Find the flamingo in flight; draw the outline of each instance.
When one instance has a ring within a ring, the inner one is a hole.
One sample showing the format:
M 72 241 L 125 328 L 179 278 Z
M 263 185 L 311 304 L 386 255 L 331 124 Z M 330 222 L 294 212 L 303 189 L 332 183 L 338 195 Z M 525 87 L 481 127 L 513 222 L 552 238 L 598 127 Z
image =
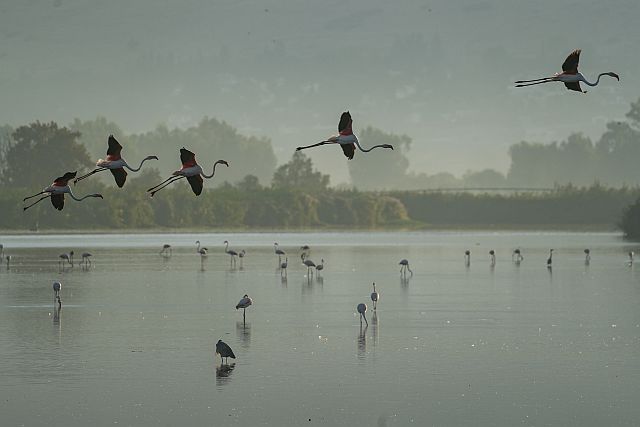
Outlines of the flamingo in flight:
M 595 83 L 588 82 L 582 74 L 578 72 L 579 59 L 581 51 L 582 50 L 578 49 L 574 51 L 567 57 L 562 65 L 562 73 L 556 73 L 552 76 L 537 79 L 516 81 L 516 87 L 523 87 L 558 81 L 563 83 L 569 91 L 570 90 L 585 93 L 580 86 L 580 81 L 591 87 L 598 85 L 601 77 L 606 75 L 614 78 L 619 81 L 619 75 L 613 72 L 607 72 L 599 74 Z
M 198 196 L 201 194 L 203 187 L 203 177 L 209 179 L 215 175 L 215 169 L 218 164 L 223 164 L 228 167 L 228 162 L 221 160 L 216 161 L 213 166 L 213 170 L 211 175 L 206 175 L 201 166 L 197 164 L 194 153 L 183 147 L 180 150 L 180 158 L 182 165 L 181 169 L 172 173 L 172 176 L 155 186 L 147 190 L 152 198 L 155 193 L 181 178 L 187 178 L 188 181 L 195 195 Z
M 78 178 L 74 179 L 74 185 L 79 181 L 84 179 L 96 173 L 101 172 L 106 170 L 110 170 L 114 177 L 116 183 L 119 188 L 123 187 L 125 183 L 127 175 L 125 168 L 133 172 L 138 172 L 141 168 L 144 162 L 150 160 L 158 160 L 157 156 L 153 155 L 145 157 L 140 163 L 137 169 L 131 168 L 121 156 L 121 152 L 122 148 L 121 144 L 117 141 L 113 135 L 109 135 L 108 140 L 107 159 L 99 159 L 96 163 L 97 168 L 90 172 Z
M 327 144 L 339 144 L 342 149 L 345 156 L 350 160 L 354 157 L 356 145 L 361 152 L 368 152 L 376 148 L 388 148 L 393 150 L 393 146 L 390 144 L 383 144 L 372 146 L 371 148 L 367 149 L 362 148 L 357 138 L 353 133 L 352 126 L 353 121 L 349 111 L 347 111 L 342 113 L 338 126 L 338 130 L 339 134 L 336 136 L 332 136 L 325 140 L 318 143 L 307 146 L 301 146 L 296 148 L 296 152 L 302 150 Z
M 64 209 L 65 193 L 68 193 L 73 200 L 80 201 L 90 197 L 96 197 L 103 198 L 102 194 L 90 194 L 80 198 L 76 197 L 71 190 L 68 184 L 70 180 L 74 179 L 77 173 L 78 172 L 66 172 L 63 176 L 55 178 L 54 182 L 50 186 L 43 189 L 42 191 L 30 196 L 24 198 L 23 202 L 29 199 L 42 195 L 44 195 L 36 201 L 22 209 L 25 211 L 45 199 L 50 197 L 52 205 L 58 210 Z

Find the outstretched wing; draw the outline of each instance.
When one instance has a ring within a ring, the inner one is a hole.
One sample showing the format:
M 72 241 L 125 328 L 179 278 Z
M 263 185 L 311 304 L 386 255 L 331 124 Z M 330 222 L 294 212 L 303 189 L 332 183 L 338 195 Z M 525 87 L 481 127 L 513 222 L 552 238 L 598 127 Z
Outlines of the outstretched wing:
M 191 166 L 196 163 L 195 162 L 195 153 L 192 152 L 188 150 L 183 147 L 183 148 L 180 149 L 180 159 L 182 164 Z
M 194 175 L 192 176 L 188 176 L 187 179 L 195 195 L 198 196 L 201 194 L 203 187 L 203 178 L 199 175 Z
M 58 194 L 51 194 L 50 198 L 51 200 L 52 205 L 58 210 L 62 210 L 64 206 L 64 196 L 63 192 Z
M 576 74 L 578 71 L 579 59 L 581 51 L 579 48 L 570 54 L 565 60 L 562 66 L 563 72 L 571 74 Z
M 566 82 L 564 83 L 567 89 L 580 92 L 583 92 L 580 86 L 579 82 Z
M 350 160 L 352 160 L 354 156 L 355 152 L 355 145 L 353 144 L 339 144 L 342 149 L 345 156 Z
M 347 111 L 342 113 L 338 126 L 338 132 L 342 132 L 344 130 L 348 127 L 352 120 L 352 118 L 349 111 Z
M 110 169 L 110 170 L 113 175 L 115 179 L 115 181 L 118 187 L 122 188 L 125 183 L 127 175 L 127 173 L 123 168 L 120 168 L 116 169 Z
M 107 155 L 116 156 L 120 156 L 121 151 L 122 147 L 118 141 L 117 141 L 113 135 L 109 135 L 108 142 L 108 146 Z

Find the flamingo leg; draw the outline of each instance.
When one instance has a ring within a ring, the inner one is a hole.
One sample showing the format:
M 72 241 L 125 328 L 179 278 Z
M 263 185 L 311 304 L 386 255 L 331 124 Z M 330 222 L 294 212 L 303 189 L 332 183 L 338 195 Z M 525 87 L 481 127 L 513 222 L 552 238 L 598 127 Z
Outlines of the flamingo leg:
M 315 147 L 327 144 L 332 143 L 331 141 L 321 141 L 321 142 L 314 144 L 306 146 L 301 146 L 296 148 L 296 151 L 300 151 L 306 149 Z
M 23 211 L 25 211 L 31 207 L 35 205 L 43 200 L 44 200 L 50 197 L 51 195 L 50 193 L 45 196 L 39 199 L 35 202 L 25 207 L 23 207 Z
M 176 178 L 177 176 L 178 175 L 173 175 L 171 176 L 160 183 L 148 189 L 147 192 L 149 192 L 156 188 L 161 186 L 166 183 Z
M 74 179 L 74 185 L 79 181 L 84 179 L 96 173 L 106 170 L 108 170 L 108 168 L 100 167 L 101 168 L 97 168 L 90 172 L 80 177 Z
M 41 191 L 35 194 L 24 198 L 23 201 L 23 202 L 27 200 L 46 193 L 46 191 Z
M 174 182 L 182 178 L 184 178 L 184 176 L 175 176 L 173 177 L 172 177 L 160 184 L 155 187 L 153 187 L 146 191 L 150 192 L 150 196 L 153 197 L 155 193 L 168 186 Z
M 553 79 L 553 77 L 543 77 L 545 78 L 541 78 L 526 80 L 521 80 L 514 82 L 518 84 L 523 83 L 528 83 L 540 81 L 545 80 Z
M 555 81 L 556 80 L 550 79 L 546 80 L 544 80 L 532 83 L 518 84 L 515 85 L 515 87 L 524 87 L 536 85 Z

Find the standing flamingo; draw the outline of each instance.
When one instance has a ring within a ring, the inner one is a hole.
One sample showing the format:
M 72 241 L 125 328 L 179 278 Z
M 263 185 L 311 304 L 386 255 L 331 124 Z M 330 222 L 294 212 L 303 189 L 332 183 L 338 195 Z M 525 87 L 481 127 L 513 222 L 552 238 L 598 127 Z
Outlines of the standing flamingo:
M 286 257 L 284 263 L 283 261 L 280 265 L 281 271 L 281 277 L 283 274 L 284 271 L 284 276 L 288 275 L 287 274 L 288 261 L 288 257 Z
M 238 253 L 238 257 L 240 258 L 240 269 L 243 269 L 243 258 L 245 257 L 246 253 L 247 252 L 243 249 Z
M 64 253 L 59 255 L 59 267 L 64 270 L 64 266 L 65 262 L 71 265 L 71 268 L 75 267 L 74 266 L 73 258 L 74 254 L 74 251 L 70 251 L 69 253 Z
M 274 251 L 277 256 L 278 254 L 278 259 L 279 259 L 278 263 L 281 263 L 281 256 L 285 255 L 286 254 L 285 251 L 284 251 L 279 248 L 279 245 L 276 241 L 274 244 Z
M 378 292 L 376 290 L 376 286 L 374 281 L 373 286 L 373 291 L 371 294 L 371 299 L 373 303 L 373 306 L 374 312 L 377 308 L 377 301 L 378 301 L 380 297 Z
M 513 261 L 517 264 L 519 264 L 524 258 L 522 255 L 521 250 L 518 248 L 517 248 L 513 251 L 512 256 L 512 261 Z
M 585 257 L 585 263 L 587 266 L 590 262 L 591 258 L 590 252 L 590 249 L 586 248 L 588 249 L 584 249 Z
M 495 266 L 496 260 L 495 252 L 494 250 L 490 250 L 489 252 L 490 258 L 490 264 L 491 266 Z
M 243 323 L 245 320 L 246 308 L 247 308 L 252 305 L 252 300 L 246 293 L 241 300 L 238 303 L 235 308 L 237 310 L 241 308 L 243 309 Z
M 228 363 L 228 358 L 230 357 L 234 359 L 236 358 L 236 357 L 232 350 L 226 343 L 221 340 L 219 340 L 216 345 L 216 354 L 219 354 L 221 357 L 221 363 L 225 362 L 224 361 L 223 358 L 227 358 L 227 365 Z
M 10 267 L 10 263 L 12 259 L 12 256 L 10 255 L 6 255 L 5 260 L 6 258 L 6 268 L 8 271 Z
M 180 148 L 180 158 L 182 165 L 181 169 L 172 173 L 172 176 L 155 186 L 147 190 L 152 198 L 156 192 L 157 192 L 174 182 L 182 178 L 187 178 L 188 181 L 195 195 L 198 196 L 201 194 L 203 187 L 203 177 L 209 179 L 215 175 L 215 169 L 218 164 L 223 164 L 228 167 L 228 162 L 221 160 L 216 161 L 213 166 L 213 170 L 211 175 L 206 175 L 200 165 L 197 164 L 194 153 L 184 148 Z
M 60 290 L 61 292 L 61 283 L 57 281 L 53 283 L 54 299 L 54 304 L 56 300 L 57 300 L 59 308 L 61 307 Z
M 119 188 L 124 186 L 127 176 L 125 168 L 133 172 L 138 172 L 141 168 L 144 162 L 150 160 L 158 160 L 157 156 L 153 155 L 145 157 L 140 163 L 137 169 L 131 168 L 121 156 L 122 145 L 115 139 L 113 135 L 109 135 L 108 140 L 107 159 L 99 159 L 96 163 L 97 168 L 90 172 L 78 178 L 74 179 L 74 184 L 96 173 L 101 172 L 106 170 L 110 170 L 114 177 L 116 183 Z
M 361 303 L 357 305 L 357 310 L 360 315 L 360 322 L 362 326 L 362 320 L 364 319 L 365 322 L 368 327 L 368 322 L 365 314 L 367 310 L 367 306 L 365 303 Z
M 548 269 L 551 269 L 552 267 L 552 257 L 554 249 L 550 249 L 549 256 L 546 263 Z
M 384 144 L 376 145 L 368 149 L 365 149 L 360 146 L 358 139 L 353 133 L 352 126 L 353 121 L 349 111 L 347 111 L 342 113 L 338 126 L 338 130 L 339 134 L 336 136 L 332 136 L 325 140 L 318 143 L 307 146 L 301 146 L 296 148 L 296 151 L 298 151 L 327 144 L 339 144 L 341 147 L 345 156 L 350 160 L 354 157 L 356 145 L 361 152 L 368 152 L 376 148 L 388 148 L 393 150 L 393 146 L 389 144 Z
M 470 262 L 471 252 L 470 250 L 465 250 L 464 260 L 465 262 L 465 266 L 469 267 L 470 266 Z
M 410 273 L 412 277 L 413 275 L 413 273 L 409 266 L 409 263 L 407 259 L 402 259 L 399 263 L 400 266 L 401 264 L 400 274 L 406 276 L 406 273 L 407 269 Z
M 224 242 L 225 246 L 225 253 L 227 253 L 231 258 L 231 264 L 230 264 L 233 268 L 236 264 L 236 257 L 238 254 L 236 251 L 228 249 L 229 243 L 226 239 Z
M 167 257 L 167 258 L 172 256 L 172 249 L 171 245 L 167 244 L 164 244 L 162 249 L 159 254 L 162 256 Z
M 0 244 L 0 260 L 3 257 L 4 253 L 4 248 L 3 244 Z
M 311 277 L 313 273 L 313 268 L 317 268 L 316 267 L 315 263 L 311 260 L 306 258 L 305 253 L 301 254 L 302 263 L 307 267 L 307 277 Z
M 83 252 L 85 253 L 82 253 L 82 257 L 81 264 L 86 268 L 90 267 L 92 264 L 91 260 L 92 254 L 87 252 Z
M 629 251 L 628 256 L 628 265 L 631 266 L 633 265 L 634 259 L 634 253 L 633 251 Z M 7 265 L 8 267 L 8 263 L 7 261 Z
M 194 243 L 198 246 L 197 247 L 196 252 L 200 255 L 201 261 L 201 269 L 204 269 L 204 259 L 207 257 L 208 253 L 208 249 L 205 247 L 201 247 L 200 241 L 199 240 Z
M 68 193 L 73 200 L 80 201 L 90 197 L 96 197 L 103 198 L 102 194 L 90 194 L 80 198 L 75 197 L 68 184 L 69 181 L 75 178 L 77 172 L 66 172 L 63 176 L 56 178 L 50 186 L 45 188 L 40 192 L 24 198 L 23 202 L 29 199 L 45 194 L 44 196 L 40 198 L 35 202 L 23 208 L 24 211 L 35 205 L 50 196 L 52 204 L 56 209 L 61 210 L 64 208 L 65 193 Z
M 324 268 L 324 259 L 321 259 L 321 264 L 320 264 L 315 267 L 316 269 L 317 275 L 319 275 Z
M 605 75 L 615 78 L 619 81 L 619 75 L 612 72 L 607 72 L 599 74 L 595 83 L 592 83 L 586 80 L 582 74 L 578 72 L 579 59 L 581 51 L 582 50 L 578 49 L 574 51 L 567 57 L 562 65 L 562 73 L 556 73 L 551 77 L 546 77 L 538 79 L 516 81 L 516 87 L 522 87 L 558 81 L 564 83 L 567 89 L 584 93 L 587 93 L 580 88 L 580 81 L 591 87 L 598 85 L 600 78 Z

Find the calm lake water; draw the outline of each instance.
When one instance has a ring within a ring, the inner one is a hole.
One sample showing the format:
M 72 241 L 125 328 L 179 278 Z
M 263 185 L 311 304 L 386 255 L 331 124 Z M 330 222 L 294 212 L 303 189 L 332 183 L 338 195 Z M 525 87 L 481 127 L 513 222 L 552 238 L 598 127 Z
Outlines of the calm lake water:
M 640 267 L 627 265 L 627 251 L 640 249 L 612 233 L 345 233 L 292 233 L 0 236 L 12 264 L 0 266 L 0 419 L 2 426 L 210 425 L 273 426 L 347 425 L 352 426 L 464 426 L 588 426 L 639 425 L 640 417 Z M 301 244 L 311 245 L 310 259 L 326 264 L 321 276 L 308 277 L 299 257 Z M 238 359 L 225 369 L 213 350 L 219 338 L 231 345 Z M 222 243 L 226 239 L 234 250 L 246 249 L 243 268 L 231 268 Z M 284 278 L 272 245 L 276 240 L 287 253 L 289 268 Z M 255 302 L 246 312 L 246 324 L 234 306 L 246 292 Z M 58 254 L 75 250 L 75 268 L 59 269 Z M 54 310 L 52 282 L 62 281 L 62 310 Z M 367 302 L 369 327 L 361 327 L 355 307 L 359 302 Z M 400 278 L 398 261 L 407 258 L 415 275 Z M 211 251 L 203 263 L 194 249 L 198 239 Z M 381 296 L 375 315 L 370 302 L 373 281 Z M 93 253 L 91 268 L 79 267 L 80 253 Z M 511 261 L 511 251 L 519 246 L 525 258 L 519 266 Z M 173 255 L 167 259 L 158 254 L 164 242 L 173 245 Z M 549 248 L 555 248 L 552 271 L 545 268 Z M 498 262 L 490 267 L 488 250 L 495 249 Z M 591 263 L 585 266 L 583 249 L 591 248 Z M 464 265 L 464 250 L 472 250 L 470 267 Z

